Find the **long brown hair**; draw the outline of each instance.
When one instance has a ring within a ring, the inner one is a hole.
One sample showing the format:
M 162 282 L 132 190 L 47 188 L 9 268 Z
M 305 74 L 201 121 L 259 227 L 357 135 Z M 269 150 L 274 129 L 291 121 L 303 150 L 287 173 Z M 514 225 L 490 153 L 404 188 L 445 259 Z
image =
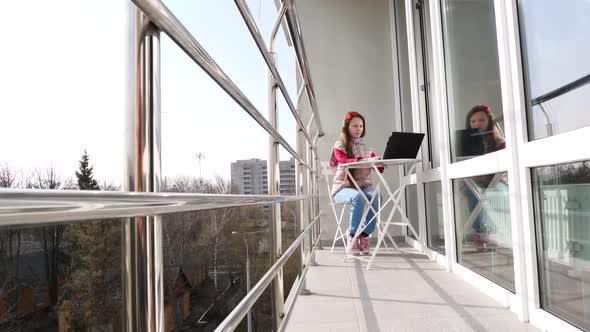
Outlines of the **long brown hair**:
M 341 131 L 340 139 L 344 146 L 345 146 L 347 158 L 355 158 L 352 149 L 352 139 L 350 135 L 349 130 L 350 123 L 353 118 L 357 117 L 361 119 L 363 123 L 363 131 L 360 137 L 364 137 L 366 132 L 366 122 L 364 117 L 360 113 L 352 111 L 347 113 L 345 117 Z
M 353 118 L 357 117 L 361 119 L 363 123 L 363 131 L 360 137 L 364 137 L 366 132 L 366 123 L 365 119 L 361 114 L 357 112 L 351 111 L 346 114 L 341 131 L 340 139 L 345 147 L 347 158 L 355 158 L 352 148 L 352 137 L 350 136 L 349 129 L 350 123 Z M 344 185 L 347 187 L 353 187 L 353 184 L 349 176 L 345 176 L 344 181 Z M 354 177 L 356 169 L 350 169 L 350 174 Z
M 471 118 L 474 114 L 478 112 L 482 112 L 486 116 L 488 121 L 488 125 L 485 131 L 484 140 L 487 146 L 486 150 L 492 150 L 485 153 L 496 151 L 498 143 L 504 140 L 503 135 L 497 124 L 496 118 L 489 107 L 485 105 L 478 105 L 473 107 L 467 115 L 466 120 L 466 129 L 472 129 L 470 122 Z

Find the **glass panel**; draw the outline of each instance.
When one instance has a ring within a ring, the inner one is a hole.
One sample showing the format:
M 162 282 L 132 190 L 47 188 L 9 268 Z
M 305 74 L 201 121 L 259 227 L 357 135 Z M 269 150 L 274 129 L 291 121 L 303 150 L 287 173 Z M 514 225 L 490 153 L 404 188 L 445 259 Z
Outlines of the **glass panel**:
M 454 189 L 455 215 L 457 242 L 458 262 L 468 268 L 488 278 L 511 291 L 515 292 L 511 224 L 507 173 L 498 173 L 453 180 Z
M 410 223 L 414 229 L 418 236 L 420 236 L 419 231 L 419 223 L 418 206 L 417 185 L 408 185 L 405 190 L 406 198 L 406 213 L 407 217 L 410 221 Z M 407 235 L 416 240 L 417 240 L 408 228 Z
M 425 187 L 426 207 L 426 224 L 428 237 L 427 240 L 427 245 L 434 250 L 440 252 L 441 254 L 445 254 L 445 243 L 444 220 L 443 213 L 442 190 L 441 182 L 426 183 Z
M 579 87 L 569 92 L 559 89 L 586 76 L 586 85 L 590 80 L 590 64 L 587 60 L 590 56 L 590 45 L 587 38 L 590 33 L 590 2 L 582 0 L 574 0 L 559 2 L 548 0 L 521 0 L 521 9 L 523 48 L 528 71 L 528 88 L 533 107 L 529 111 L 529 129 L 530 139 L 537 139 L 545 137 L 590 125 L 590 113 L 586 111 L 587 107 L 587 101 L 590 97 L 590 89 L 589 85 Z M 549 93 L 558 91 L 553 97 L 548 99 L 543 97 Z
M 536 219 L 540 282 L 541 307 L 585 330 L 590 329 L 590 299 L 585 291 L 590 289 L 590 229 L 588 221 L 590 220 L 590 161 L 581 162 L 536 168 L 532 170 L 535 218 Z
M 497 43 L 493 0 L 470 1 L 456 0 L 443 0 L 443 26 L 449 121 L 452 144 L 452 162 L 459 161 L 505 148 L 503 130 L 503 116 L 497 47 Z
M 285 202 L 280 204 L 281 208 L 282 223 L 282 244 L 283 252 L 290 247 L 295 240 L 300 235 L 299 227 L 297 224 L 298 202 Z M 284 265 L 283 271 L 284 299 L 286 300 L 300 271 L 301 265 L 301 250 L 296 250 Z
M 181 330 L 186 329 L 204 331 L 216 327 L 233 309 L 246 294 L 248 275 L 250 279 L 250 287 L 254 286 L 269 268 L 270 245 L 269 240 L 268 215 L 262 206 L 228 208 L 163 215 L 164 296 L 165 312 L 165 323 L 168 329 Z M 252 313 L 255 330 L 269 330 L 271 322 L 270 292 L 260 298 Z M 247 319 L 245 317 L 240 328 L 246 330 Z
M 0 228 L 0 330 L 7 331 L 118 331 L 123 329 L 122 323 L 123 319 L 121 260 L 121 219 L 89 221 L 78 224 L 56 224 L 26 228 Z

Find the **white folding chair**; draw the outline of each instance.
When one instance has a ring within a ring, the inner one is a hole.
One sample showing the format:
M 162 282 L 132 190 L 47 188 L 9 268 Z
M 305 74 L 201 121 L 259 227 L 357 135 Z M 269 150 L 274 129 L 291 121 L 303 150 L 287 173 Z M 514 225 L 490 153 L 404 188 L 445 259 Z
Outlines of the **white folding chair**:
M 347 245 L 346 231 L 348 228 L 345 223 L 344 232 L 342 228 L 342 223 L 347 207 L 351 205 L 349 202 L 339 203 L 335 202 L 334 197 L 332 194 L 332 186 L 335 174 L 329 162 L 321 162 L 323 173 L 327 187 L 327 190 L 335 220 L 337 225 L 330 252 L 332 253 L 336 243 L 340 238 L 345 249 Z M 376 214 L 378 234 L 381 235 L 380 215 L 380 211 Z M 380 186 L 378 185 L 375 192 L 378 198 L 380 191 Z M 388 248 L 388 244 L 384 241 L 385 248 Z M 395 244 L 388 233 L 388 235 L 391 241 Z M 366 213 L 369 207 L 367 205 L 365 213 Z M 363 214 L 363 221 L 366 215 L 367 214 Z
M 346 236 L 342 229 L 342 221 L 345 214 L 346 208 L 351 203 L 336 203 L 332 194 L 332 186 L 335 174 L 330 165 L 329 162 L 321 162 L 323 173 L 327 187 L 327 190 L 330 201 L 330 205 L 332 209 L 336 223 L 336 230 L 334 236 L 333 241 L 330 252 L 333 252 L 335 245 L 339 238 L 342 242 L 344 247 L 346 247 Z

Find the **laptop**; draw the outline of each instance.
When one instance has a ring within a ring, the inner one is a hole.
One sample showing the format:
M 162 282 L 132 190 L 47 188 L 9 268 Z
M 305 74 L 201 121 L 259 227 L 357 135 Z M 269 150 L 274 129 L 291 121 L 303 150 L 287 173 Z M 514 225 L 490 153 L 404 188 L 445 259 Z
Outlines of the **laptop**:
M 484 155 L 484 135 L 477 129 L 465 129 L 461 130 L 456 130 L 456 145 L 457 157 L 466 157 Z
M 426 135 L 423 133 L 397 132 L 392 132 L 392 133 L 388 140 L 382 159 L 414 159 L 416 158 L 424 137 Z

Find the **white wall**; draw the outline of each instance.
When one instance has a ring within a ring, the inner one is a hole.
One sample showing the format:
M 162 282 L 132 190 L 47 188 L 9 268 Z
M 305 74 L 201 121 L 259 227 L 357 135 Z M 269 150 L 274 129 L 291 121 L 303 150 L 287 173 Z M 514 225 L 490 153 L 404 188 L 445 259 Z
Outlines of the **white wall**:
M 364 141 L 379 154 L 383 153 L 387 139 L 396 126 L 398 108 L 394 102 L 394 85 L 389 12 L 389 0 L 360 1 L 356 0 L 297 0 L 297 7 L 301 22 L 305 46 L 317 95 L 318 106 L 325 136 L 319 140 L 318 149 L 322 161 L 328 160 L 334 142 L 338 139 L 345 113 L 352 110 L 358 111 L 366 117 L 367 134 Z M 324 239 L 333 238 L 335 224 L 327 198 L 322 198 L 320 208 L 328 214 L 322 220 L 322 225 L 325 232 Z M 397 169 L 386 170 L 391 184 L 397 185 Z M 322 181 L 321 194 L 326 196 L 326 186 Z

